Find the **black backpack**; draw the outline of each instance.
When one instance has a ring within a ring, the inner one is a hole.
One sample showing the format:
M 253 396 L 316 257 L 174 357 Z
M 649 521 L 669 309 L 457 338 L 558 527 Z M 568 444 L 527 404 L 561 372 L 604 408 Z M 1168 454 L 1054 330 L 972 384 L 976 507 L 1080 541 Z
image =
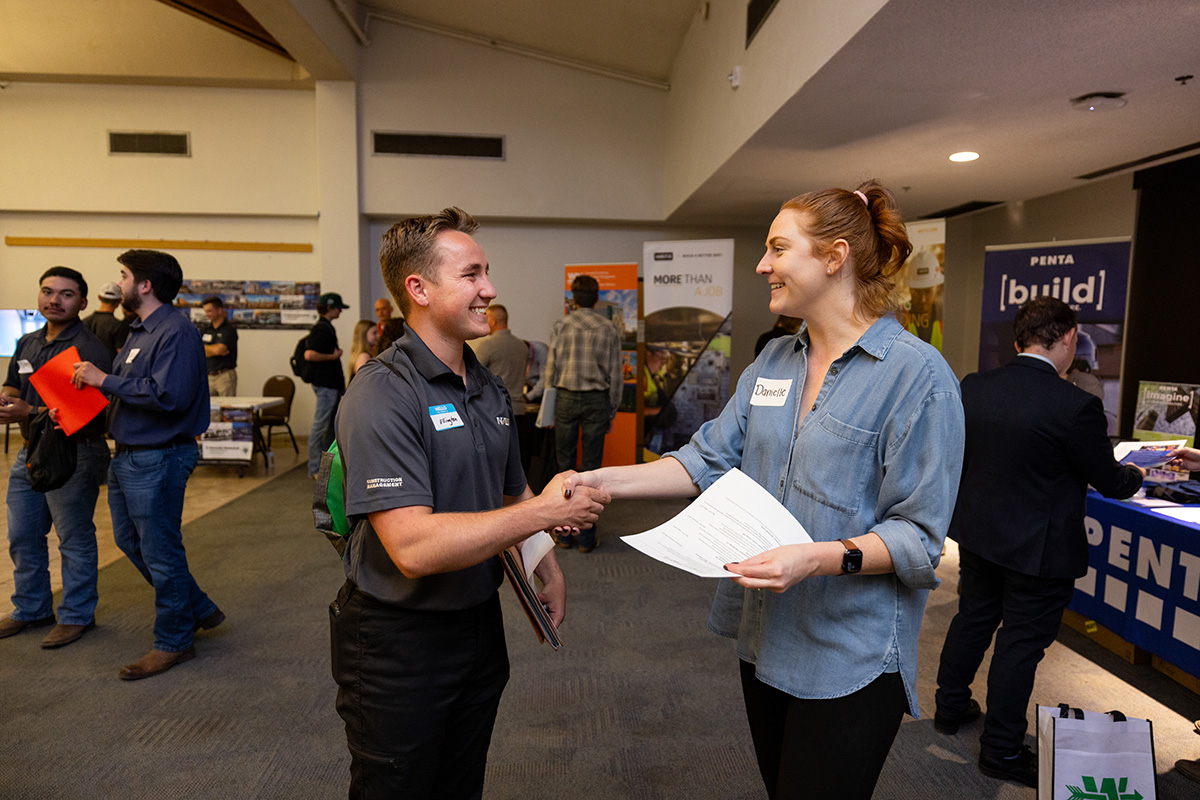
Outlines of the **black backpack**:
M 76 469 L 76 442 L 52 421 L 48 410 L 42 410 L 31 420 L 26 465 L 30 485 L 35 491 L 46 492 L 61 488 L 72 477 Z
M 308 348 L 307 344 L 309 336 L 307 334 L 297 342 L 294 352 L 290 359 L 291 367 L 294 375 L 298 377 L 306 383 L 311 383 L 310 368 L 311 370 L 310 362 L 304 359 L 305 352 Z

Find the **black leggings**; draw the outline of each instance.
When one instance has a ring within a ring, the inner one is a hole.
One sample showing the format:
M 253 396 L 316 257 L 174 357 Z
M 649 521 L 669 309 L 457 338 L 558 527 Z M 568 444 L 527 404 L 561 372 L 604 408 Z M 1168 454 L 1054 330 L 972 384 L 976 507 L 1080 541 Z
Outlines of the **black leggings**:
M 826 799 L 869 800 L 908 705 L 900 673 L 885 673 L 862 689 L 847 696 L 830 699 L 800 699 L 757 680 L 754 665 L 741 660 L 741 677 L 746 710 L 760 771 L 770 800 Z

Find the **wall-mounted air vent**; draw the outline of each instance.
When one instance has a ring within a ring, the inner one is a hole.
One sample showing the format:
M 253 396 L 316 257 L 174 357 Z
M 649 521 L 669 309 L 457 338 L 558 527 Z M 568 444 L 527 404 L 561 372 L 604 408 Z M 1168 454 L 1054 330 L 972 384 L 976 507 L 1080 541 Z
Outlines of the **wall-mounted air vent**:
M 747 7 L 747 19 L 745 47 L 749 46 L 752 40 L 764 23 L 776 4 L 778 0 L 749 0 Z
M 373 152 L 377 155 L 402 155 L 505 160 L 505 136 L 493 136 L 383 132 L 373 131 L 374 147 Z
M 145 155 L 190 156 L 190 133 L 142 132 L 127 132 L 109 131 L 109 155 Z

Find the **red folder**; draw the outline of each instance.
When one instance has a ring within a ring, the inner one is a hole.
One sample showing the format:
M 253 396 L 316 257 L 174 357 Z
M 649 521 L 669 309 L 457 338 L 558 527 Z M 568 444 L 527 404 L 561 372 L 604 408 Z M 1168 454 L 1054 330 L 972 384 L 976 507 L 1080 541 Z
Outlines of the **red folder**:
M 58 408 L 57 422 L 68 436 L 74 434 L 92 420 L 107 406 L 108 400 L 97 388 L 85 385 L 78 390 L 73 383 L 74 364 L 82 361 L 76 347 L 71 346 L 48 361 L 29 377 L 47 408 Z

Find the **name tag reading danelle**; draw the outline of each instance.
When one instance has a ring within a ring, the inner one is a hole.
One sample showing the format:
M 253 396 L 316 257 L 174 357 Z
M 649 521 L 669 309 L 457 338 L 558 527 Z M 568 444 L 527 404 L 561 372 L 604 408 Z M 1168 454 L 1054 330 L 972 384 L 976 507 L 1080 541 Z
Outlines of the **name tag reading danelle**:
M 440 431 L 465 425 L 452 404 L 443 404 L 428 407 L 431 419 L 436 430 Z
M 793 383 L 792 379 L 775 380 L 759 377 L 755 383 L 750 404 L 758 406 L 784 406 Z

